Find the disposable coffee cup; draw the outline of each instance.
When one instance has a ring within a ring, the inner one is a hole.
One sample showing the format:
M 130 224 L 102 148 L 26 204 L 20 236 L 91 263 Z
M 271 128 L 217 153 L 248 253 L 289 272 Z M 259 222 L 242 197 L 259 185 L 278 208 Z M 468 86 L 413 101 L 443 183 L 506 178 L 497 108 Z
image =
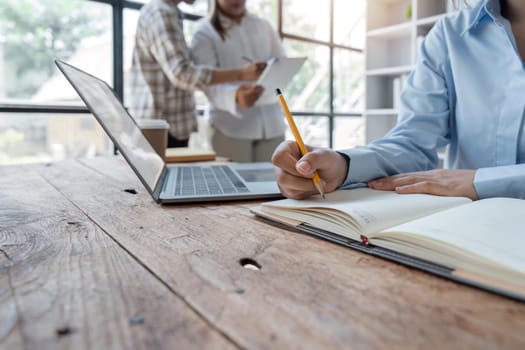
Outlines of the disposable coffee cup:
M 165 120 L 159 119 L 137 119 L 136 121 L 143 134 L 149 142 L 155 151 L 164 159 L 166 151 L 168 135 L 169 125 Z

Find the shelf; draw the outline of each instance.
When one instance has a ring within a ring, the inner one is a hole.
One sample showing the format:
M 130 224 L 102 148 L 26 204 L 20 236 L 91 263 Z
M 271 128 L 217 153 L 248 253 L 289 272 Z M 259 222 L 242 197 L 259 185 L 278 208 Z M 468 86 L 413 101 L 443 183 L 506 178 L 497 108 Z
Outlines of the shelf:
M 454 11 L 453 0 L 368 0 L 366 6 L 365 84 L 365 142 L 367 143 L 382 137 L 398 122 L 401 105 L 401 96 L 408 75 L 414 70 L 424 39 L 435 24 Z M 409 5 L 412 11 L 411 16 L 407 18 Z
M 435 24 L 437 22 L 442 18 L 446 16 L 445 14 L 440 14 L 438 15 L 432 16 L 420 19 L 418 19 L 416 23 L 417 23 L 418 26 L 431 25 Z
M 370 109 L 366 111 L 366 115 L 369 116 L 376 116 L 380 115 L 383 116 L 388 115 L 393 116 L 397 116 L 398 112 L 398 110 L 396 109 Z
M 400 75 L 408 73 L 409 73 L 416 67 L 413 65 L 405 65 L 403 66 L 389 67 L 367 70 L 365 75 L 370 76 L 393 76 Z
M 384 38 L 388 39 L 395 38 L 400 38 L 408 36 L 409 37 L 412 29 L 411 22 L 402 23 L 386 27 L 371 30 L 367 32 L 367 38 Z

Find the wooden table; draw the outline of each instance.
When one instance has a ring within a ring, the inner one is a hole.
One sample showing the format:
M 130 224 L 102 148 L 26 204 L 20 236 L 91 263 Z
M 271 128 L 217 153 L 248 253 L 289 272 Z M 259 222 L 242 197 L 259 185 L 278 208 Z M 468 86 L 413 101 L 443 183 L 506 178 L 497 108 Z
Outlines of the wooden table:
M 272 348 L 376 348 L 463 348 L 478 349 L 525 348 L 525 304 L 455 283 L 299 233 L 270 225 L 254 217 L 249 210 L 256 202 L 168 206 L 160 206 L 154 203 L 131 170 L 120 158 L 99 158 L 90 160 L 26 166 L 0 167 L 0 349 L 101 349 Z M 245 268 L 238 262 L 245 258 L 254 259 L 262 268 L 257 271 Z

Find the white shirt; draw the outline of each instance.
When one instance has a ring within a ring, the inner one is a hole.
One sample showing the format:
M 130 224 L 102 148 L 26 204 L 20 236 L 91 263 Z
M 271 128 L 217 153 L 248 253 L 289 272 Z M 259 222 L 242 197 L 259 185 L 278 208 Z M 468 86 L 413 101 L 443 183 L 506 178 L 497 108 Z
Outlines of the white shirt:
M 194 60 L 197 64 L 220 68 L 239 68 L 247 64 L 243 57 L 247 57 L 255 61 L 266 61 L 272 58 L 284 56 L 284 50 L 277 34 L 268 21 L 247 12 L 239 25 L 221 15 L 221 22 L 227 30 L 224 42 L 207 18 L 199 21 L 190 48 Z M 227 136 L 240 139 L 268 139 L 283 135 L 285 127 L 284 118 L 277 99 L 275 104 L 257 105 L 251 108 L 241 108 L 236 103 L 236 91 L 241 82 L 217 85 L 205 87 L 204 91 L 210 103 L 210 118 L 212 125 L 218 129 Z

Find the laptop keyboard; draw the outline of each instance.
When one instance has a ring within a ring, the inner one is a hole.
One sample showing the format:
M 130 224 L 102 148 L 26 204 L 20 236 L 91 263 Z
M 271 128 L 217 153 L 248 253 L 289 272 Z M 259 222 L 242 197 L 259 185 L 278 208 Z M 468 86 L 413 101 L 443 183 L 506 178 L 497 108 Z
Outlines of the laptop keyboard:
M 241 180 L 238 175 L 233 172 L 230 167 L 226 166 L 200 167 L 181 167 L 177 168 L 177 179 L 174 192 L 175 196 L 211 195 L 218 194 L 232 194 L 249 192 L 248 188 Z

